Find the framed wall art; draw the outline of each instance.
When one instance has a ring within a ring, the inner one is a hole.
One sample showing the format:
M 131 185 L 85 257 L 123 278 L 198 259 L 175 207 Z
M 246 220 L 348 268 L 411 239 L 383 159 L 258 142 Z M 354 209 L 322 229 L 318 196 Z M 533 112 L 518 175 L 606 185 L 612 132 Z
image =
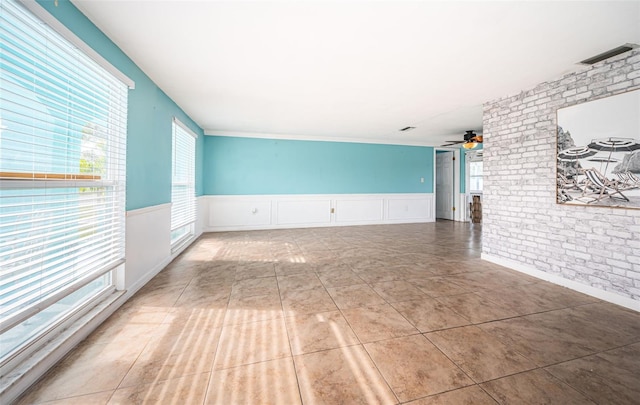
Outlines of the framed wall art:
M 557 109 L 557 202 L 561 204 L 618 207 L 640 209 L 640 89 L 564 108 Z

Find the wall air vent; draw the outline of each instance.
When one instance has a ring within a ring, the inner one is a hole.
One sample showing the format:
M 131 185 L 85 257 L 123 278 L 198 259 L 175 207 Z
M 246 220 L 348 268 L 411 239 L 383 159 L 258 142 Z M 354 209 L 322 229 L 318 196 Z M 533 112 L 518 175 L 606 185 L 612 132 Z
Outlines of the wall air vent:
M 416 128 L 417 127 L 408 126 L 406 127 L 405 127 L 399 130 L 399 131 L 404 132 L 412 130 Z
M 626 43 L 625 45 L 617 47 L 595 56 L 584 60 L 580 62 L 580 64 L 591 65 L 604 60 L 620 54 L 624 53 L 633 49 L 633 47 Z

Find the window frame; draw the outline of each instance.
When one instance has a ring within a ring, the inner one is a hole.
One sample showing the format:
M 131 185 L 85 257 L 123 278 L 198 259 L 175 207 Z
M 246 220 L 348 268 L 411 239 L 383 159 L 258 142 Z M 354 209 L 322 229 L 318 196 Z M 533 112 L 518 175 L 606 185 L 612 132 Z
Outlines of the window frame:
M 479 164 L 483 166 L 483 161 L 481 160 L 472 160 L 470 161 L 469 162 L 469 190 L 470 194 L 482 194 L 483 190 L 483 185 L 480 189 L 476 189 L 472 188 L 472 184 L 474 184 L 473 179 L 475 179 L 479 178 L 483 184 L 483 174 L 477 175 L 472 174 L 472 166 L 475 164 Z
M 197 203 L 195 191 L 196 146 L 198 135 L 175 116 L 172 121 L 172 133 L 171 188 L 171 218 L 170 235 L 171 252 L 174 253 L 179 250 L 195 236 L 195 225 L 197 214 Z M 190 217 L 190 221 L 174 228 L 175 216 L 179 214 L 176 210 L 178 201 L 174 200 L 174 185 L 186 186 L 187 190 L 191 190 L 189 205 L 186 215 Z M 185 159 L 183 158 L 193 159 L 189 162 L 185 162 L 189 165 L 190 177 L 187 181 L 176 181 L 177 159 Z M 178 148 L 177 149 L 178 136 L 190 136 L 189 142 L 193 142 L 191 146 L 192 148 L 187 156 L 177 156 Z M 185 229 L 180 235 L 174 238 L 173 235 L 177 230 Z
M 3 320 L 2 329 L 4 333 L 48 309 L 58 310 L 54 306 L 60 304 L 62 308 L 49 320 L 29 333 L 28 338 L 5 353 L 0 353 L 2 359 L 0 365 L 1 374 L 5 375 L 50 342 L 72 324 L 116 291 L 117 274 L 124 262 L 124 233 L 121 240 L 122 246 L 121 259 L 101 261 L 98 269 L 66 283 L 59 290 L 39 301 L 17 309 Z M 99 95 L 107 100 L 109 115 L 114 105 L 122 106 L 124 113 L 122 120 L 125 132 L 118 131 L 118 147 L 106 147 L 106 156 L 108 164 L 106 168 L 107 176 L 76 174 L 25 172 L 1 172 L 0 189 L 5 190 L 60 190 L 75 190 L 71 193 L 64 191 L 66 195 L 76 196 L 80 202 L 83 188 L 96 188 L 115 187 L 114 198 L 121 202 L 121 209 L 114 209 L 118 216 L 114 220 L 120 221 L 123 232 L 126 213 L 125 201 L 126 179 L 126 121 L 128 91 L 124 90 L 124 104 L 115 103 L 110 92 Z M 103 69 L 113 82 L 120 82 L 125 89 L 132 89 L 136 84 L 108 62 L 76 36 L 45 9 L 33 0 L 3 0 L 3 7 L 22 7 L 22 13 L 33 16 L 33 31 L 23 31 L 36 36 L 42 35 L 40 29 L 56 37 L 51 41 L 59 41 L 67 47 L 76 49 L 76 54 Z M 98 286 L 86 296 L 82 296 L 68 307 L 62 301 L 95 282 L 104 279 L 102 288 Z M 105 139 L 112 142 L 113 126 L 108 125 Z M 67 119 L 77 119 L 75 115 L 68 113 Z M 45 199 L 44 203 L 51 204 L 52 199 Z M 32 111 L 31 107 L 27 106 L 26 111 Z M 64 272 L 68 266 L 59 271 Z

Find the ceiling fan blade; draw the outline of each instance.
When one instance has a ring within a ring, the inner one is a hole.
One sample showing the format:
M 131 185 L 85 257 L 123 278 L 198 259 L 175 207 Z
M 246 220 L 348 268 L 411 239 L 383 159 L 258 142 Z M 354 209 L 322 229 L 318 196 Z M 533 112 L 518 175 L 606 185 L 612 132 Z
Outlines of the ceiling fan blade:
M 480 134 L 481 135 L 476 134 L 473 130 L 467 130 L 463 136 L 463 140 L 453 140 L 445 141 L 445 143 L 441 145 L 441 146 L 445 147 L 450 146 L 472 142 L 482 143 L 483 139 L 482 135 Z

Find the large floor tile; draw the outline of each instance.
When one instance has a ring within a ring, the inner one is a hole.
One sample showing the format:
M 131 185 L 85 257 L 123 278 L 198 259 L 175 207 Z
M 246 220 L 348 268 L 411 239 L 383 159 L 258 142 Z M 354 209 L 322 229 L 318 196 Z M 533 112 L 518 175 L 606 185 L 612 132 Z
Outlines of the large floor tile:
M 340 309 L 345 309 L 363 307 L 377 305 L 385 303 L 384 299 L 379 296 L 372 288 L 365 284 L 364 284 L 341 287 L 330 288 L 326 289 Z
M 125 308 L 135 306 L 139 308 L 169 309 L 174 305 L 186 287 L 179 285 L 169 285 L 164 287 L 154 288 L 150 286 L 144 286 L 130 299 L 124 305 Z
M 201 330 L 194 329 L 173 335 L 161 334 L 154 336 L 137 359 L 120 384 L 118 388 L 153 383 L 189 375 L 204 373 L 211 370 L 221 330 L 221 328 L 209 330 L 205 329 Z
M 319 278 L 325 287 L 329 288 L 334 287 L 340 287 L 361 284 L 365 283 L 356 273 L 350 270 L 350 268 L 337 268 L 339 269 L 324 270 L 320 271 L 317 269 L 317 274 Z
M 530 288 L 528 285 L 522 286 L 503 287 L 495 290 L 478 290 L 476 294 L 501 306 L 512 310 L 519 315 L 524 315 L 564 308 L 561 304 L 554 300 L 539 293 L 536 288 Z
M 469 293 L 451 296 L 443 296 L 436 299 L 468 320 L 472 323 L 481 323 L 501 319 L 508 318 L 518 315 L 514 310 L 507 308 L 481 297 L 474 293 Z
M 284 358 L 270 361 L 256 363 L 222 370 L 217 370 L 212 373 L 205 402 L 206 405 L 253 404 L 276 405 L 283 404 L 292 405 L 301 404 L 301 400 L 295 371 L 292 358 Z
M 234 296 L 230 299 L 224 322 L 224 324 L 229 324 L 262 321 L 277 318 L 283 316 L 282 306 L 279 294 L 274 292 L 266 295 Z
M 330 349 L 357 344 L 359 343 L 358 339 L 345 319 L 339 311 L 326 312 L 311 314 L 305 314 L 292 316 L 285 319 L 291 346 L 292 353 L 295 355 Z
M 491 335 L 474 326 L 467 326 L 426 334 L 427 338 L 432 341 L 435 345 L 455 363 L 461 367 L 477 383 L 536 368 L 535 364 L 518 353 L 511 347 L 507 346 Z
M 473 383 L 460 368 L 459 368 L 445 356 L 430 342 L 423 335 L 414 335 L 365 344 L 365 348 L 384 377 L 398 398 L 402 402 L 462 387 Z
M 299 261 L 280 261 L 275 263 L 275 267 L 276 275 L 281 276 L 309 272 L 314 272 L 315 268 L 312 263 Z M 299 257 L 301 260 L 305 258 L 304 256 Z
M 474 385 L 435 395 L 408 402 L 407 405 L 497 405 L 497 402 L 482 389 L 478 386 Z
M 363 271 L 355 270 L 359 277 L 369 284 L 373 284 L 377 283 L 402 280 L 402 275 L 400 271 L 395 270 L 390 266 L 385 266 L 385 267 L 369 269 Z
M 303 273 L 300 273 L 288 275 L 282 275 L 277 277 L 279 289 L 281 294 L 284 292 L 304 290 L 312 289 L 322 287 L 322 284 L 317 276 L 314 272 L 307 272 Z
M 462 294 L 470 292 L 470 291 L 450 280 L 445 277 L 427 277 L 429 278 L 415 279 L 408 280 L 415 286 L 430 297 L 436 297 Z
M 247 279 L 235 281 L 232 288 L 232 297 L 236 297 L 240 296 L 244 297 L 260 295 L 267 295 L 269 294 L 278 293 L 278 287 L 276 277 L 262 277 L 264 278 Z
M 437 300 L 426 297 L 420 299 L 409 301 L 395 302 L 390 304 L 413 325 L 421 332 L 427 332 L 461 326 L 468 325 L 470 322 Z
M 388 304 L 343 310 L 343 314 L 361 342 L 369 342 L 397 337 L 405 336 L 419 333 L 419 331 L 413 326 L 398 312 Z
M 543 282 L 537 282 L 519 286 L 505 287 L 492 291 L 483 290 L 478 294 L 495 302 L 510 307 L 520 314 L 527 314 L 565 308 L 592 302 L 592 298 L 559 286 L 555 286 L 549 283 Z
M 303 404 L 394 404 L 398 401 L 362 346 L 357 345 L 296 356 L 294 358 Z
M 157 333 L 163 333 L 172 335 L 177 334 L 197 332 L 202 333 L 221 327 L 223 325 L 227 311 L 227 308 L 191 308 L 182 307 L 178 308 L 173 308 L 164 319 L 161 325 L 156 329 Z
M 450 276 L 467 272 L 473 271 L 477 271 L 477 269 L 466 268 L 464 267 L 443 259 L 442 256 L 438 257 L 433 254 L 430 255 L 436 259 L 428 265 L 429 272 L 434 276 Z
M 481 385 L 487 392 L 501 404 L 546 404 L 579 405 L 594 404 L 588 398 L 543 370 L 539 369 L 487 382 Z M 604 401 L 603 404 L 612 402 Z
M 590 356 L 551 366 L 546 369 L 551 373 L 597 403 L 606 404 L 637 404 L 640 397 L 640 343 Z
M 537 314 L 480 325 L 480 327 L 514 348 L 539 366 L 544 366 L 584 356 L 630 343 L 629 335 L 574 315 L 571 311 L 566 309 Z
M 24 402 L 29 399 L 25 397 L 25 400 L 18 401 L 18 405 L 40 405 L 38 404 L 47 405 L 106 405 L 113 394 L 114 390 L 106 391 L 97 393 L 65 398 L 57 400 L 50 401 L 36 402 Z
M 277 359 L 291 356 L 290 348 L 285 325 L 282 317 L 264 321 L 227 325 L 223 327 L 214 363 L 214 369 L 222 369 L 259 362 Z
M 410 300 L 425 297 L 425 294 L 409 282 L 405 281 L 391 281 L 389 282 L 385 282 L 372 284 L 371 287 L 385 300 L 390 303 Z
M 128 387 L 116 390 L 108 403 L 110 405 L 127 405 L 160 404 L 178 405 L 187 404 L 201 404 L 204 400 L 210 373 L 200 374 L 147 384 Z
M 180 296 L 174 305 L 175 307 L 192 309 L 193 308 L 225 308 L 231 294 L 231 289 L 229 285 L 209 284 L 189 284 Z
M 603 325 L 624 335 L 625 341 L 633 342 L 634 341 L 640 341 L 640 312 L 636 312 L 613 304 L 602 302 L 591 304 L 576 306 L 566 311 L 574 316 L 599 325 Z
M 333 300 L 324 287 L 320 286 L 313 289 L 305 290 L 300 290 L 286 291 L 281 293 L 282 305 L 285 315 L 286 316 L 293 316 L 312 313 L 327 312 L 325 311 L 338 310 Z
M 229 286 L 234 282 L 236 275 L 237 262 L 235 261 L 216 261 L 209 263 L 203 264 L 197 274 L 195 274 L 190 284 L 200 285 L 209 284 Z
M 276 275 L 275 271 L 275 267 L 273 263 L 269 262 L 262 262 L 249 265 L 242 265 L 237 267 L 235 274 L 235 280 L 251 279 L 267 277 L 273 277 Z
M 369 270 L 383 268 L 389 263 L 387 261 L 379 258 L 367 258 L 359 257 L 357 258 L 351 258 L 343 260 L 343 262 L 348 263 L 351 268 L 357 273 L 371 271 Z
M 120 343 L 125 344 L 132 341 L 143 343 L 148 342 L 165 321 L 170 313 L 170 309 L 160 311 L 146 311 L 142 313 L 133 313 L 129 311 L 124 315 L 116 313 L 101 325 L 86 339 L 93 344 L 107 344 Z
M 95 344 L 87 341 L 76 348 L 60 363 L 51 370 L 46 378 L 36 384 L 23 400 L 25 404 L 61 399 L 116 389 L 147 343 L 131 341 L 127 344 L 117 342 L 106 344 Z
M 596 302 L 599 301 L 597 299 L 562 286 L 557 285 L 547 282 L 537 282 L 526 286 L 528 290 L 557 304 L 561 307 L 572 307 L 584 304 Z

